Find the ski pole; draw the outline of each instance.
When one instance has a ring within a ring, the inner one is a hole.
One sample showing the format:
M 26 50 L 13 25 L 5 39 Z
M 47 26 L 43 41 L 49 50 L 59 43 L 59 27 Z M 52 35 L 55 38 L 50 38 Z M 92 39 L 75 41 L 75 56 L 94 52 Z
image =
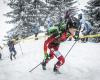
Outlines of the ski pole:
M 31 69 L 29 72 L 31 72 L 35 69 L 40 65 L 41 65 L 42 62 L 40 63 Z
M 72 49 L 76 43 L 77 41 L 74 42 L 74 43 L 65 56 L 65 59 L 69 53 Z
M 76 43 L 78 41 L 75 41 L 75 42 L 70 49 L 65 56 L 65 59 L 69 53 L 72 49 Z M 29 72 L 31 72 L 35 69 L 40 65 L 41 65 L 42 62 L 40 63 L 31 69 Z
M 19 41 L 19 45 L 21 50 L 22 56 L 23 54 L 23 52 Z

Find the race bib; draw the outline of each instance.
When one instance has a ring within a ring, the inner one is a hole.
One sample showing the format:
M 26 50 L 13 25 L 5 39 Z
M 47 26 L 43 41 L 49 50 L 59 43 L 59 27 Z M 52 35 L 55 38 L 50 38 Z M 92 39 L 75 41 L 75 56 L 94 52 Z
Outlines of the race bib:
M 61 56 L 61 53 L 58 51 L 54 51 L 54 53 L 57 58 Z

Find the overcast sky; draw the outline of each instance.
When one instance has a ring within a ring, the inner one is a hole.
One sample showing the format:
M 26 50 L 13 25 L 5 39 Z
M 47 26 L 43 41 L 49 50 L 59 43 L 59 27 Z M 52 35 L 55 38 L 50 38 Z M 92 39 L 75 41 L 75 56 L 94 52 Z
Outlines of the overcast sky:
M 13 27 L 15 26 L 7 24 L 5 22 L 8 18 L 2 15 L 10 11 L 10 9 L 7 5 L 7 1 L 9 0 L 0 0 L 0 44 L 2 40 L 4 35 L 6 35 L 6 32 L 12 28 Z M 78 2 L 78 4 L 77 4 L 81 10 L 81 8 L 84 8 L 84 5 L 86 5 L 86 2 L 89 0 L 77 0 Z

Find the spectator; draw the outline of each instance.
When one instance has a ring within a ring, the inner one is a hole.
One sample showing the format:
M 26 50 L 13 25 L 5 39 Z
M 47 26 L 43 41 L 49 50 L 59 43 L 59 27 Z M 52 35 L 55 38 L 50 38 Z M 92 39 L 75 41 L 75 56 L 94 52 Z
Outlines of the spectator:
M 79 21 L 80 19 L 80 24 L 81 26 L 80 31 L 83 36 L 89 35 L 92 30 L 92 27 L 90 23 L 89 22 L 84 20 L 82 14 L 79 14 L 78 17 Z M 88 38 L 82 38 L 81 41 L 83 42 L 87 42 L 88 40 Z

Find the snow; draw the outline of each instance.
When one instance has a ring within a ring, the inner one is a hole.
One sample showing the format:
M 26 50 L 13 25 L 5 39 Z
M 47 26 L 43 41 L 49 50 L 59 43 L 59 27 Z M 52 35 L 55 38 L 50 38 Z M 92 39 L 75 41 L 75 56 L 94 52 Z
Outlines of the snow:
M 57 62 L 57 59 L 55 58 L 48 63 L 47 66 L 47 70 L 45 71 L 43 71 L 41 65 L 37 67 L 34 71 L 30 73 L 29 70 L 36 66 L 37 65 L 42 61 L 44 56 L 43 55 L 43 46 L 45 38 L 41 37 L 39 40 L 35 40 L 31 38 L 31 39 L 22 40 L 19 44 L 15 45 L 15 47 L 17 51 L 17 59 L 10 61 L 9 56 L 10 53 L 9 52 L 8 47 L 5 47 L 3 50 L 3 60 L 0 60 L 0 80 L 99 80 L 100 78 L 100 43 L 91 43 L 89 42 L 85 43 L 77 42 L 76 44 L 66 58 L 65 64 L 60 68 L 60 70 L 61 74 L 55 74 L 53 71 L 54 64 Z M 73 45 L 74 41 L 66 41 L 60 45 L 60 49 L 59 49 L 63 56 L 65 56 L 68 51 L 72 45 Z M 22 48 L 22 51 L 21 53 L 21 49 Z M 20 48 L 20 46 L 21 44 L 21 48 Z M 23 52 L 23 55 L 22 53 Z

